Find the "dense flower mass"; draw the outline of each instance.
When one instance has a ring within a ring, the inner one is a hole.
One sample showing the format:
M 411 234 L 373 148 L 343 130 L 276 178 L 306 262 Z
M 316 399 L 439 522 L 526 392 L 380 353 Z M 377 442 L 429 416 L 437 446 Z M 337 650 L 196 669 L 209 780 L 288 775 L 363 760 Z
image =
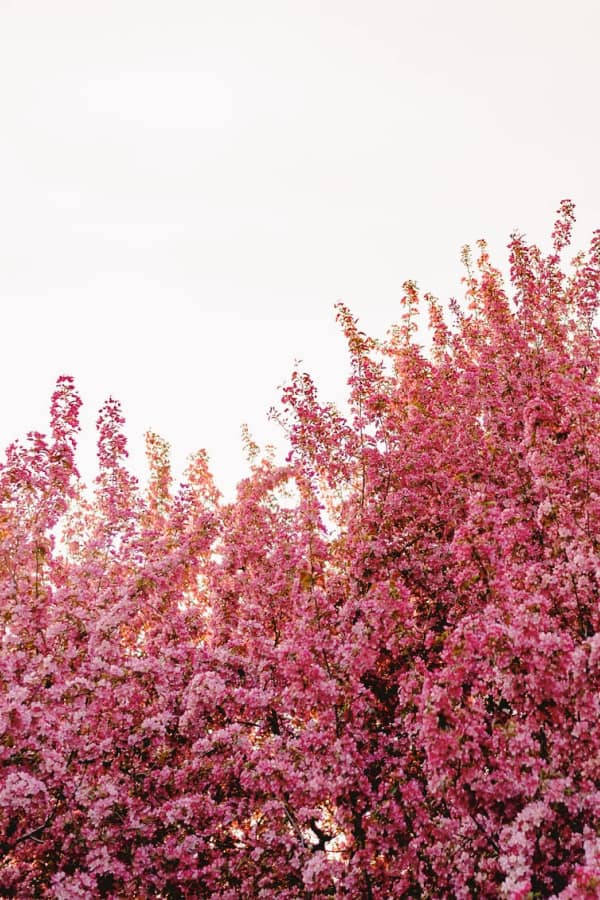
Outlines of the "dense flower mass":
M 0 896 L 30 898 L 285 898 L 598 897 L 600 890 L 600 334 L 594 323 L 600 296 L 600 232 L 564 273 L 560 258 L 569 244 L 573 207 L 562 203 L 549 256 L 517 235 L 510 240 L 511 294 L 480 243 L 476 260 L 466 250 L 466 303 L 453 302 L 447 318 L 436 300 L 406 283 L 403 318 L 383 342 L 364 336 L 346 307 L 337 311 L 350 351 L 349 415 L 321 402 L 309 375 L 294 372 L 278 414 L 291 450 L 284 465 L 255 453 L 234 502 L 225 503 L 215 488 L 203 452 L 194 457 L 179 489 L 171 483 L 167 444 L 154 433 L 146 437 L 151 479 L 143 490 L 127 470 L 123 423 L 117 402 L 108 400 L 98 419 L 99 474 L 92 493 L 83 490 L 73 461 L 80 403 L 71 378 L 60 377 L 52 400 L 50 436 L 34 433 L 8 448 L 0 473 Z M 426 352 L 414 341 L 419 303 L 429 310 L 432 348 Z

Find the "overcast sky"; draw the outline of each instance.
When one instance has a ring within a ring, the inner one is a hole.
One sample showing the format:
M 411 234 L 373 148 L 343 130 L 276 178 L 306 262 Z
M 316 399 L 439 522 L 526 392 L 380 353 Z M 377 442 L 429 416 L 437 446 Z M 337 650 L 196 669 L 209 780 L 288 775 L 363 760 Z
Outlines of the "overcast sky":
M 0 0 L 0 299 L 2 310 L 0 445 L 34 428 L 44 430 L 54 381 L 61 372 L 74 375 L 84 402 L 81 466 L 87 481 L 93 474 L 94 423 L 98 407 L 109 393 L 123 401 L 134 470 L 143 472 L 143 432 L 150 426 L 171 441 L 176 470 L 198 447 L 208 448 L 219 485 L 228 491 L 245 470 L 240 439 L 242 421 L 262 440 L 274 437 L 265 416 L 298 357 L 313 374 L 325 399 L 340 400 L 348 372 L 344 347 L 334 321 L 334 303 L 341 298 L 358 315 L 366 330 L 380 337 L 398 315 L 402 281 L 411 277 L 443 299 L 461 294 L 460 246 L 486 236 L 496 261 L 505 266 L 508 235 L 516 227 L 535 240 L 546 241 L 561 197 L 577 202 L 577 242 L 584 245 L 600 222 L 598 87 L 600 6 L 596 0 L 419 0 L 414 2 L 370 0 L 237 0 L 102 0 Z

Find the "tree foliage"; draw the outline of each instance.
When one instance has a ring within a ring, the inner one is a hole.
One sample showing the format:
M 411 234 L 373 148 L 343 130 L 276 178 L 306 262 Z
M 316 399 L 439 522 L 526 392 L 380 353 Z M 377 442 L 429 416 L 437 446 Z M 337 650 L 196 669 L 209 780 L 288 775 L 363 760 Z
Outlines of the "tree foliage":
M 74 462 L 79 402 L 71 377 L 60 377 L 52 400 L 50 437 L 35 433 L 8 448 L 0 476 L 0 895 L 7 897 L 307 898 L 596 897 L 600 890 L 600 333 L 594 324 L 600 293 L 600 232 L 564 273 L 560 257 L 569 245 L 574 207 L 562 203 L 549 256 L 517 234 L 510 241 L 510 292 L 480 241 L 476 259 L 465 249 L 466 303 L 452 303 L 449 322 L 437 300 L 406 283 L 401 322 L 380 342 L 365 336 L 345 306 L 338 309 L 351 360 L 348 416 L 320 401 L 310 376 L 294 371 L 279 412 L 291 450 L 283 466 L 255 454 L 233 502 L 224 503 L 214 485 L 204 452 L 195 455 L 179 488 L 172 485 L 167 443 L 148 434 L 149 485 L 143 489 L 127 470 L 122 416 L 117 402 L 108 400 L 98 417 L 98 474 L 92 495 L 83 490 Z M 428 308 L 432 348 L 426 353 L 414 340 L 419 303 Z

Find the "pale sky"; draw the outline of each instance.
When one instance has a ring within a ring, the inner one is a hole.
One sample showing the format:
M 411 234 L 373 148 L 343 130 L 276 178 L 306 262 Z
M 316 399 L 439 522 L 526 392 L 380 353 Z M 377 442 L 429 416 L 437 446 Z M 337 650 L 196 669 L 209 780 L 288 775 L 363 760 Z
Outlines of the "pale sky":
M 385 2 L 378 0 L 245 0 L 162 0 L 0 0 L 0 297 L 2 316 L 0 446 L 31 429 L 46 430 L 50 394 L 58 374 L 73 374 L 84 401 L 81 467 L 87 481 L 93 476 L 94 423 L 101 401 L 111 393 L 124 404 L 133 471 L 143 475 L 143 433 L 151 426 L 171 442 L 176 472 L 199 446 L 208 449 L 218 483 L 227 493 L 246 470 L 239 433 L 244 421 L 259 441 L 274 439 L 266 415 L 298 357 L 312 373 L 324 399 L 341 400 L 347 373 L 345 350 L 334 319 L 334 303 L 341 298 L 358 316 L 366 331 L 380 337 L 398 316 L 402 282 L 409 277 L 444 300 L 461 294 L 460 247 L 486 236 L 496 263 L 506 266 L 506 242 L 515 227 L 540 243 L 548 239 L 558 201 L 567 196 L 577 203 L 576 244 L 584 246 L 600 223 L 598 94 L 600 5 L 596 0 L 424 0 Z

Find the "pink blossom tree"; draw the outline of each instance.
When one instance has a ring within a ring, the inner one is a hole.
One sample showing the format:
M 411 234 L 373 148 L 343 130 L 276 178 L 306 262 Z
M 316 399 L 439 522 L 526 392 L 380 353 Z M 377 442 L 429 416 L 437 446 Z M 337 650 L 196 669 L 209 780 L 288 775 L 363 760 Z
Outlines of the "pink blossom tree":
M 600 232 L 564 273 L 561 260 L 570 240 L 574 206 L 562 202 L 549 256 L 516 234 L 510 241 L 511 290 L 508 294 L 481 241 L 475 261 L 466 250 L 466 304 L 451 303 L 449 321 L 437 300 L 406 283 L 402 321 L 380 342 L 364 335 L 345 306 L 338 309 L 351 360 L 348 417 L 320 401 L 310 376 L 295 371 L 277 413 L 290 443 L 285 465 L 255 455 L 232 503 L 221 500 L 202 451 L 192 459 L 182 485 L 172 485 L 167 444 L 154 433 L 146 436 L 151 479 L 144 490 L 128 472 L 120 406 L 109 399 L 97 420 L 99 471 L 93 496 L 84 491 L 73 463 L 80 402 L 70 378 L 60 378 L 51 405 L 51 437 L 35 434 L 8 449 L 0 474 L 0 896 L 185 898 L 596 897 L 600 892 L 600 333 L 594 323 L 600 296 Z M 419 303 L 428 309 L 432 349 L 426 353 L 414 340 Z

